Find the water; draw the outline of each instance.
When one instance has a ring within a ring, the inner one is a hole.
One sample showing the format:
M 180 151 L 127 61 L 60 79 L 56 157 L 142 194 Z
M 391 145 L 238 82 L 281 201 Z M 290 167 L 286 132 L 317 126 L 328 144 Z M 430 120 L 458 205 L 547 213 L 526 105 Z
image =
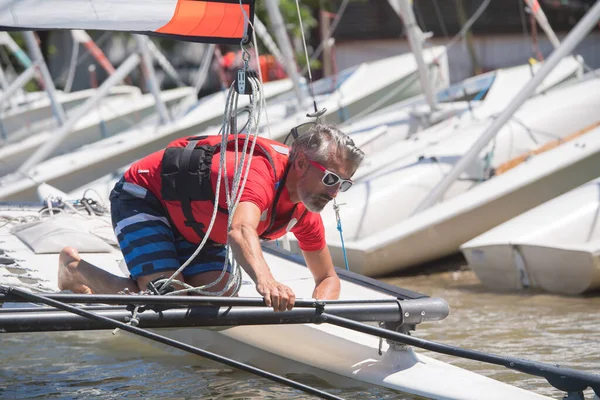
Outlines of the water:
M 26 341 L 20 334 L 0 335 L 0 343 L 2 358 L 0 366 L 0 399 L 142 398 L 157 399 L 260 399 L 271 398 L 308 399 L 313 397 L 254 376 L 174 350 L 154 347 L 141 349 L 124 342 L 119 346 L 106 347 L 106 341 L 94 340 L 95 333 L 82 335 L 75 333 L 27 334 Z M 414 334 L 419 337 L 471 349 L 547 362 L 595 373 L 600 372 L 600 297 L 566 297 L 537 293 L 492 293 L 482 287 L 471 271 L 457 271 L 412 277 L 385 278 L 387 282 L 447 300 L 451 308 L 450 316 L 445 321 L 422 324 Z M 562 393 L 552 388 L 545 380 L 491 365 L 425 352 L 439 359 L 502 381 L 558 399 L 562 399 Z M 348 399 L 411 399 L 415 398 L 378 388 L 350 389 L 336 388 L 314 376 L 292 375 L 288 377 Z

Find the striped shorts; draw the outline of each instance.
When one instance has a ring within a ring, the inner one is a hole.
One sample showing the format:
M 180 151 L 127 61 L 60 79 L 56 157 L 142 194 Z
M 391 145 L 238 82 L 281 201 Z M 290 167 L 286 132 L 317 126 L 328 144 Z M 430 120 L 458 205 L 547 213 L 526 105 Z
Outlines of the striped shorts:
M 180 268 L 197 249 L 196 245 L 185 240 L 169 222 L 166 211 L 160 201 L 151 192 L 140 186 L 127 182 L 121 179 L 115 186 L 110 195 L 112 224 L 128 269 L 132 278 L 136 279 L 142 276 L 165 271 L 173 272 Z M 191 276 L 210 271 L 222 271 L 226 255 L 225 246 L 213 243 L 209 241 L 195 258 L 182 272 L 184 277 Z

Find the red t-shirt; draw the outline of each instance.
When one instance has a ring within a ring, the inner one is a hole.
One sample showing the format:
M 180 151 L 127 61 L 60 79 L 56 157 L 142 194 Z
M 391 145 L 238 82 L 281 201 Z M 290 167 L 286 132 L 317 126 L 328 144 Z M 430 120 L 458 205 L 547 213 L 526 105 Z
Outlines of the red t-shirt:
M 239 202 L 250 202 L 256 205 L 261 211 L 261 220 L 257 228 L 259 236 L 269 227 L 271 218 L 271 211 L 277 191 L 275 177 L 271 164 L 263 155 L 254 153 L 252 160 L 249 173 Z M 134 163 L 125 174 L 125 180 L 143 187 L 151 191 L 157 198 L 161 199 L 161 161 L 165 150 L 160 150 Z M 324 228 L 320 214 L 307 211 L 301 219 L 289 230 L 294 234 L 299 243 L 299 247 L 305 251 L 316 251 L 322 249 L 326 246 Z M 290 199 L 288 190 L 284 186 L 276 205 L 275 221 L 273 227 L 289 226 L 295 205 L 297 209 L 296 215 L 302 215 L 305 208 L 302 203 L 294 204 Z M 227 236 L 227 216 L 218 211 L 216 220 L 209 237 L 217 243 L 225 243 Z M 227 151 L 227 176 L 229 192 L 233 183 L 235 156 L 234 151 Z M 215 194 L 219 168 L 220 151 L 213 156 L 211 168 L 211 182 Z M 227 209 L 225 180 L 222 176 L 219 200 L 220 207 Z M 194 214 L 203 214 L 209 221 L 213 211 L 213 206 L 200 208 L 193 207 Z M 281 237 L 287 231 L 281 230 Z

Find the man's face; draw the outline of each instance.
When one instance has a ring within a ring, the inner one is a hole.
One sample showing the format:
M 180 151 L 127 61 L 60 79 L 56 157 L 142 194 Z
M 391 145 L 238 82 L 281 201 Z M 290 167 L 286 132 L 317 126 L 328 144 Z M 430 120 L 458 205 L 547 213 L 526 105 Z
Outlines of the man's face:
M 318 163 L 309 161 L 304 155 L 300 163 L 302 172 L 298 181 L 297 188 L 297 192 L 300 199 L 309 211 L 314 212 L 320 212 L 332 200 L 336 197 L 340 189 L 340 183 L 330 186 L 324 185 L 323 178 L 327 172 L 322 169 L 329 171 L 343 179 L 348 180 L 355 172 L 352 168 L 351 163 L 347 162 L 336 157 L 330 157 L 326 163 Z

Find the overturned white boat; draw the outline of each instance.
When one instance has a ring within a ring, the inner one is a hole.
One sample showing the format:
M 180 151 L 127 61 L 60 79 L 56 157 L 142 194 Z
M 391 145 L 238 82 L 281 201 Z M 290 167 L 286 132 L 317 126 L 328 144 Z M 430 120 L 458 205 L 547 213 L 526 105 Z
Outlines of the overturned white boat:
M 273 99 L 267 107 L 268 122 L 265 118 L 262 134 L 281 140 L 289 133 L 292 128 L 312 120 L 305 115 L 314 111 L 308 100 L 314 100 L 308 95 L 313 94 L 318 107 L 327 111 L 320 117 L 323 122 L 339 124 L 368 108 L 373 111 L 415 96 L 422 92 L 418 80 L 417 63 L 412 53 L 404 54 L 370 62 L 365 62 L 341 71 L 336 75 L 314 82 L 311 93 L 309 87 L 305 85 L 301 88 L 305 96 L 305 102 L 299 106 L 294 92 L 287 93 Z M 445 45 L 431 48 L 424 52 L 424 57 L 428 70 L 433 78 L 432 86 L 437 89 L 447 88 L 449 72 Z
M 45 92 L 38 92 L 35 100 L 20 104 L 16 106 L 8 108 L 0 113 L 0 146 L 11 141 L 16 137 L 22 137 L 28 134 L 32 134 L 44 129 L 55 127 L 57 123 L 51 107 L 50 100 Z M 95 89 L 87 89 L 68 93 L 60 91 L 56 91 L 56 99 L 58 102 L 67 113 L 87 100 L 95 93 Z M 107 96 L 123 96 L 140 94 L 140 88 L 132 86 L 121 85 L 112 87 Z
M 297 372 L 313 374 L 341 385 L 356 386 L 375 385 L 428 398 L 441 399 L 480 399 L 483 392 L 490 399 L 541 399 L 546 397 L 493 380 L 424 355 L 409 346 L 395 342 L 381 341 L 375 336 L 327 323 L 317 324 L 301 323 L 315 311 L 295 309 L 288 314 L 262 310 L 258 314 L 249 307 L 219 309 L 186 309 L 164 310 L 159 315 L 150 310 L 137 315 L 142 326 L 154 327 L 154 332 L 199 348 L 207 348 L 222 355 L 282 374 Z M 57 291 L 57 273 L 58 253 L 64 245 L 78 246 L 84 259 L 116 275 L 124 276 L 121 268 L 122 256 L 115 246 L 115 239 L 107 216 L 94 204 L 78 202 L 58 203 L 50 201 L 46 207 L 18 204 L 0 206 L 0 238 L 3 242 L 0 270 L 1 284 L 39 294 L 50 294 Z M 339 270 L 342 279 L 341 300 L 356 304 L 365 303 L 366 309 L 352 309 L 353 304 L 323 304 L 324 312 L 336 315 L 351 315 L 359 320 L 375 322 L 392 314 L 391 310 L 401 307 L 402 322 L 393 325 L 403 333 L 419 322 L 439 320 L 448 314 L 447 304 L 442 299 L 435 299 Z M 25 331 L 44 331 L 69 328 L 76 330 L 107 329 L 106 325 L 97 326 L 89 325 L 84 318 L 74 319 L 51 308 L 26 309 L 20 313 L 18 304 L 5 300 L 0 316 L 0 332 L 19 332 L 21 340 L 28 340 Z M 276 279 L 292 288 L 299 299 L 310 298 L 314 284 L 310 271 L 295 257 L 274 249 L 265 248 L 265 257 Z M 260 300 L 253 283 L 244 273 L 240 293 L 240 297 Z M 123 308 L 105 308 L 106 315 L 122 320 L 131 314 Z M 93 332 L 95 338 L 108 341 L 120 340 L 120 334 L 114 336 L 109 329 Z M 208 327 L 208 323 L 220 325 L 229 318 L 234 322 L 215 330 Z M 298 320 L 286 322 L 287 315 Z M 369 329 L 374 325 L 360 325 Z M 163 316 L 157 320 L 153 315 Z
M 152 94 L 137 94 L 118 96 L 113 95 L 100 101 L 93 111 L 84 116 L 75 123 L 68 139 L 58 144 L 48 156 L 51 157 L 69 152 L 89 143 L 123 132 L 151 117 L 155 114 L 155 100 Z M 36 132 L 14 132 L 0 149 L 0 176 L 15 172 L 27 158 L 43 145 L 54 138 L 60 127 Z M 162 91 L 159 97 L 166 107 L 171 107 L 194 92 L 190 86 Z
M 219 92 L 202 98 L 182 117 L 164 125 L 152 124 L 132 128 L 107 138 L 80 147 L 69 153 L 53 157 L 36 165 L 25 173 L 17 171 L 0 179 L 0 199 L 24 201 L 33 201 L 37 199 L 36 187 L 42 182 L 46 182 L 66 192 L 73 190 L 94 180 L 165 146 L 172 141 L 180 137 L 199 134 L 212 125 L 212 134 L 218 133 L 218 123 L 222 122 L 227 93 Z M 292 85 L 289 78 L 264 84 L 264 96 L 268 98 L 289 90 Z M 238 107 L 243 107 L 249 104 L 249 96 L 241 96 Z M 23 175 L 29 178 L 23 181 Z
M 514 96 L 532 77 L 542 67 L 543 62 L 500 69 L 469 78 L 461 82 L 439 90 L 435 95 L 434 109 L 428 104 L 424 95 L 420 95 L 373 112 L 368 108 L 357 114 L 340 126 L 342 130 L 350 135 L 356 144 L 368 155 L 377 156 L 378 151 L 400 143 L 435 125 L 442 125 L 448 135 L 455 134 L 472 123 L 480 123 L 502 111 Z M 580 76 L 583 70 L 581 57 L 571 57 L 561 60 L 557 67 L 548 75 L 536 90 L 536 94 L 544 93 L 558 85 Z M 364 165 L 359 172 L 359 176 L 366 172 Z
M 519 214 L 594 177 L 595 171 L 586 161 L 592 163 L 598 150 L 594 146 L 598 130 L 592 129 L 599 120 L 597 111 L 600 106 L 600 99 L 591 88 L 600 89 L 600 80 L 594 79 L 557 89 L 529 100 L 501 130 L 496 137 L 452 186 L 439 204 L 412 216 L 417 207 L 473 144 L 492 121 L 471 124 L 466 128 L 438 125 L 417 135 L 411 140 L 401 142 L 369 158 L 364 173 L 359 172 L 357 182 L 351 190 L 338 196 L 343 230 L 349 265 L 352 270 L 367 275 L 380 275 L 402 269 L 454 253 L 462 243 Z M 544 154 L 534 157 L 527 163 L 507 173 L 514 177 L 520 173 L 520 179 L 508 179 L 504 176 L 493 176 L 508 162 L 550 143 L 558 143 L 587 131 L 591 131 L 554 150 L 556 159 L 548 158 Z M 329 209 L 322 214 L 327 230 L 327 240 L 337 265 L 344 265 L 344 257 L 334 212 Z M 497 198 L 504 196 L 511 206 L 500 207 Z M 525 188 L 540 187 L 532 196 Z M 573 177 L 565 182 L 563 174 Z M 455 134 L 448 134 L 452 129 L 458 129 Z M 544 185 L 538 180 L 545 176 Z M 482 214 L 481 209 L 488 209 L 488 213 Z
M 541 289 L 549 292 L 573 295 L 586 293 L 600 289 L 600 180 L 596 179 L 586 184 L 538 206 L 518 216 L 463 244 L 460 248 L 471 268 L 484 285 L 495 290 Z
M 198 101 L 200 102 L 182 118 L 162 126 L 149 126 L 130 129 L 110 137 L 82 147 L 75 151 L 49 159 L 34 166 L 25 174 L 21 170 L 6 176 L 0 180 L 0 199 L 17 201 L 37 199 L 36 188 L 39 183 L 46 182 L 66 192 L 71 191 L 165 146 L 170 142 L 180 137 L 202 134 L 217 134 L 219 130 L 218 124 L 222 121 L 226 100 L 226 93 L 216 93 Z M 370 96 L 381 95 L 390 87 L 405 79 L 413 79 L 416 91 L 416 64 L 411 53 L 357 66 L 339 74 L 344 78 L 339 82 L 340 88 L 327 86 L 333 81 L 331 77 L 319 82 L 314 86 L 330 88 L 320 95 L 324 99 L 331 89 L 338 100 L 343 93 L 347 98 L 346 105 L 369 101 Z M 296 120 L 282 111 L 293 103 L 293 99 L 286 95 L 278 99 L 276 96 L 288 91 L 293 87 L 289 79 L 265 83 L 263 90 L 264 97 L 269 99 L 267 109 L 268 121 L 272 124 L 262 134 L 282 139 L 296 123 Z M 249 96 L 240 96 L 238 107 L 243 118 L 243 108 L 250 104 Z M 293 115 L 306 119 L 306 110 L 298 113 L 295 107 Z M 431 55 L 443 54 L 443 48 L 434 48 Z M 407 91 L 401 94 L 407 96 L 415 92 Z M 395 71 L 386 76 L 383 71 Z M 364 82 L 371 82 L 377 77 L 376 81 L 369 85 Z M 30 179 L 24 180 L 24 174 Z M 267 117 L 261 120 L 266 123 Z M 240 128 L 244 124 L 239 122 Z

